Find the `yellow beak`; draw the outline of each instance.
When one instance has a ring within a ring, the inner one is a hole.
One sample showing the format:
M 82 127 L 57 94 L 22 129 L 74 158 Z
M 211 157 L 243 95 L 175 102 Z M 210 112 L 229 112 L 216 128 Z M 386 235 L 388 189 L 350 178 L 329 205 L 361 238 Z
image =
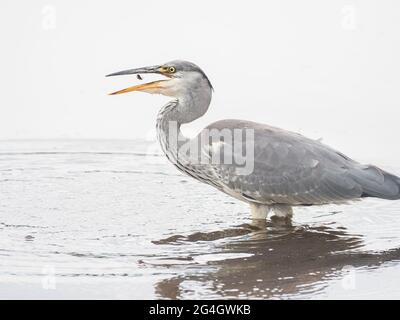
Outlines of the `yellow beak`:
M 157 81 L 151 82 L 144 84 L 137 85 L 108 94 L 110 95 L 114 95 L 126 93 L 136 91 L 142 91 L 152 93 L 157 93 L 159 90 L 164 88 L 163 83 L 167 80 L 160 80 L 162 81 Z

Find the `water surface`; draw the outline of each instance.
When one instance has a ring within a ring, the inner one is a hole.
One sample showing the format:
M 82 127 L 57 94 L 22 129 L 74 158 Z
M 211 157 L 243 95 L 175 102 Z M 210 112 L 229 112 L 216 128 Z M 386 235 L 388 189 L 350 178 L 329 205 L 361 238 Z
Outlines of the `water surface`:
M 155 142 L 102 140 L 48 141 L 31 140 L 27 141 L 0 141 L 0 298 L 87 298 L 144 299 L 257 298 L 261 299 L 400 298 L 400 218 L 400 202 L 371 199 L 343 206 L 329 206 L 297 209 L 291 226 L 251 221 L 247 206 L 209 187 L 181 174 L 162 156 Z M 385 168 L 399 174 L 398 168 Z

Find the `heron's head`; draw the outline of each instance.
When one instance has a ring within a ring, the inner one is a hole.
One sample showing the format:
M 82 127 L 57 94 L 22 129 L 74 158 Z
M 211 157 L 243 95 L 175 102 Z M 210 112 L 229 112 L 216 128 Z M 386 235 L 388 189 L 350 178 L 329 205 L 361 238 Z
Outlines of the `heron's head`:
M 160 65 L 132 69 L 118 72 L 107 75 L 108 76 L 128 75 L 137 74 L 159 74 L 165 76 L 166 79 L 133 86 L 111 93 L 113 95 L 136 91 L 140 91 L 174 97 L 178 98 L 187 96 L 198 90 L 211 92 L 213 88 L 209 80 L 203 71 L 196 65 L 190 62 L 177 60 Z

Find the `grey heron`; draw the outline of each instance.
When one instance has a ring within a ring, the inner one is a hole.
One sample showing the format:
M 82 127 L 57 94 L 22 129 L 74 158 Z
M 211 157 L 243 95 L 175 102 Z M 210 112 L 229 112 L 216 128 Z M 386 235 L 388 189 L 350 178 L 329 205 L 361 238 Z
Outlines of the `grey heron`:
M 189 123 L 201 117 L 207 112 L 212 98 L 213 88 L 207 76 L 197 65 L 186 61 L 177 60 L 160 65 L 127 70 L 107 75 L 110 76 L 141 74 L 159 74 L 166 77 L 162 80 L 137 85 L 112 93 L 112 95 L 136 91 L 165 95 L 174 98 L 159 111 L 157 119 L 157 135 L 163 151 L 167 157 L 180 171 L 225 193 L 249 204 L 254 219 L 265 219 L 271 210 L 277 217 L 289 219 L 293 216 L 292 207 L 342 203 L 368 197 L 372 197 L 393 200 L 400 199 L 400 178 L 373 165 L 363 165 L 319 141 L 308 138 L 296 133 L 259 123 L 232 119 L 215 122 L 206 127 L 197 137 L 191 139 L 185 138 L 180 129 L 182 124 Z M 198 161 L 199 155 L 204 156 L 209 159 L 218 154 L 217 158 L 230 152 L 236 155 L 243 152 L 246 147 L 251 146 L 250 151 L 252 164 L 250 172 L 242 173 L 239 163 L 226 161 Z M 253 133 L 249 139 L 243 140 L 243 136 L 230 140 L 225 138 L 218 141 L 214 139 L 203 139 L 203 133 L 229 131 L 234 138 L 233 130 L 248 130 Z M 188 146 L 197 145 L 193 148 L 195 156 L 187 153 Z M 236 148 L 239 143 L 241 148 Z

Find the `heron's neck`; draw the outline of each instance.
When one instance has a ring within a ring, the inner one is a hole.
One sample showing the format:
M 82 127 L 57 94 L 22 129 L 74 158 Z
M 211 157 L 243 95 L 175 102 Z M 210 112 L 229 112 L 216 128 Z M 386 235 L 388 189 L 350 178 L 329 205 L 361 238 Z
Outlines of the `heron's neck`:
M 211 99 L 211 88 L 203 88 L 203 90 L 194 90 L 190 92 L 190 94 L 179 97 L 175 100 L 171 101 L 159 111 L 157 119 L 157 135 L 163 151 L 170 161 L 179 161 L 179 158 L 183 158 L 186 156 L 179 151 L 183 145 L 188 143 L 190 139 L 186 138 L 182 133 L 180 128 L 182 124 L 189 123 L 199 118 L 207 112 Z
M 180 129 L 181 123 L 177 121 L 176 113 L 175 109 L 179 101 L 171 101 L 163 107 L 159 112 L 157 118 L 157 122 L 156 126 L 157 130 L 157 137 L 163 151 L 166 155 L 169 160 L 176 160 L 178 157 L 178 152 L 180 145 L 186 142 L 188 140 L 182 134 Z

